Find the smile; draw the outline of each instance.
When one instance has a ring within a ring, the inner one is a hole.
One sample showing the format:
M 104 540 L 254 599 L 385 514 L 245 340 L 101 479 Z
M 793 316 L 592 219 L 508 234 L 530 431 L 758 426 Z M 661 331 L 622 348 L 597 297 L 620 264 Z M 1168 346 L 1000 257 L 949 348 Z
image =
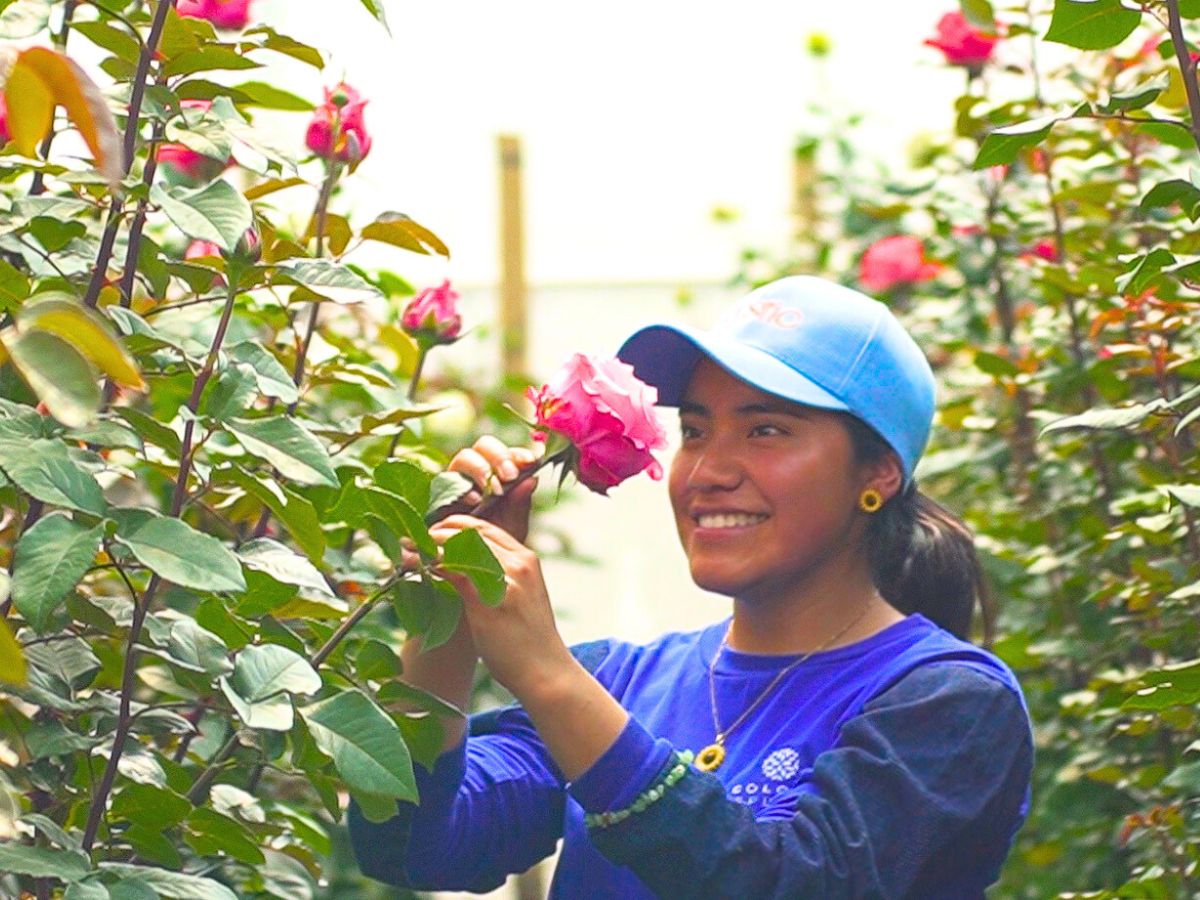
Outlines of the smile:
M 725 529 L 749 527 L 760 523 L 768 518 L 766 514 L 726 513 L 718 514 L 705 514 L 695 517 L 695 521 L 701 528 L 710 529 Z

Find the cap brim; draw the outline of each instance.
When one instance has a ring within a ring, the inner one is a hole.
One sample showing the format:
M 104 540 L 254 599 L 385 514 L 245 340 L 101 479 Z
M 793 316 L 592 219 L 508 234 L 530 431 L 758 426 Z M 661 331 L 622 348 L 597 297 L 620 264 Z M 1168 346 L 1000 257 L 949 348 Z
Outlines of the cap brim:
M 763 391 L 800 404 L 833 410 L 849 411 L 846 404 L 817 384 L 767 352 L 712 332 L 694 330 L 683 326 L 653 325 L 641 329 L 628 338 L 617 353 L 618 358 L 634 367 L 635 375 L 658 390 L 658 404 L 666 406 L 678 406 L 686 390 L 696 363 L 706 356 L 736 377 Z

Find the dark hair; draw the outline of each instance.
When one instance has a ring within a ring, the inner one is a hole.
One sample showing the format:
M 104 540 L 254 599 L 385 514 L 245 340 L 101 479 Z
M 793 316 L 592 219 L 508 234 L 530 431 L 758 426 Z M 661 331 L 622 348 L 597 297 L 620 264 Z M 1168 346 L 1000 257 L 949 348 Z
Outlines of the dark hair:
M 903 613 L 920 613 L 958 637 L 969 640 L 975 609 L 978 603 L 984 646 L 991 648 L 995 626 L 995 611 L 974 543 L 974 534 L 960 518 L 918 490 L 914 479 L 869 519 L 865 538 L 874 584 L 887 601 Z M 871 462 L 894 450 L 875 430 L 858 418 L 848 414 L 845 418 L 858 462 Z

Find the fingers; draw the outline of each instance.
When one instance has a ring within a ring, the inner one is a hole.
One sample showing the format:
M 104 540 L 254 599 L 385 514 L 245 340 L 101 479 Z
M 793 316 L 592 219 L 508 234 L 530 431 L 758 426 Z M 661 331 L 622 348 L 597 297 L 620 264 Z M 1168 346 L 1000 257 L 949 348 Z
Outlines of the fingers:
M 470 478 L 480 489 L 496 494 L 505 494 L 504 485 L 518 478 L 521 470 L 537 461 L 537 454 L 531 448 L 519 447 L 510 447 L 492 435 L 484 435 L 477 440 L 472 447 L 459 451 L 447 466 L 450 471 L 456 471 Z

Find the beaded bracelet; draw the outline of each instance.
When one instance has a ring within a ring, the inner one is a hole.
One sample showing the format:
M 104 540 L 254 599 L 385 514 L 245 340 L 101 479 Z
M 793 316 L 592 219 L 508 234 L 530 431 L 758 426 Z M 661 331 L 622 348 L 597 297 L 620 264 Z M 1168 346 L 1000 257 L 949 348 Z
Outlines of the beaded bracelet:
M 676 763 L 666 774 L 660 782 L 640 794 L 630 806 L 622 809 L 606 812 L 585 814 L 584 821 L 587 828 L 605 828 L 619 823 L 634 813 L 639 813 L 645 810 L 648 806 L 662 797 L 666 791 L 680 780 L 687 771 L 694 757 L 691 750 L 676 752 Z

